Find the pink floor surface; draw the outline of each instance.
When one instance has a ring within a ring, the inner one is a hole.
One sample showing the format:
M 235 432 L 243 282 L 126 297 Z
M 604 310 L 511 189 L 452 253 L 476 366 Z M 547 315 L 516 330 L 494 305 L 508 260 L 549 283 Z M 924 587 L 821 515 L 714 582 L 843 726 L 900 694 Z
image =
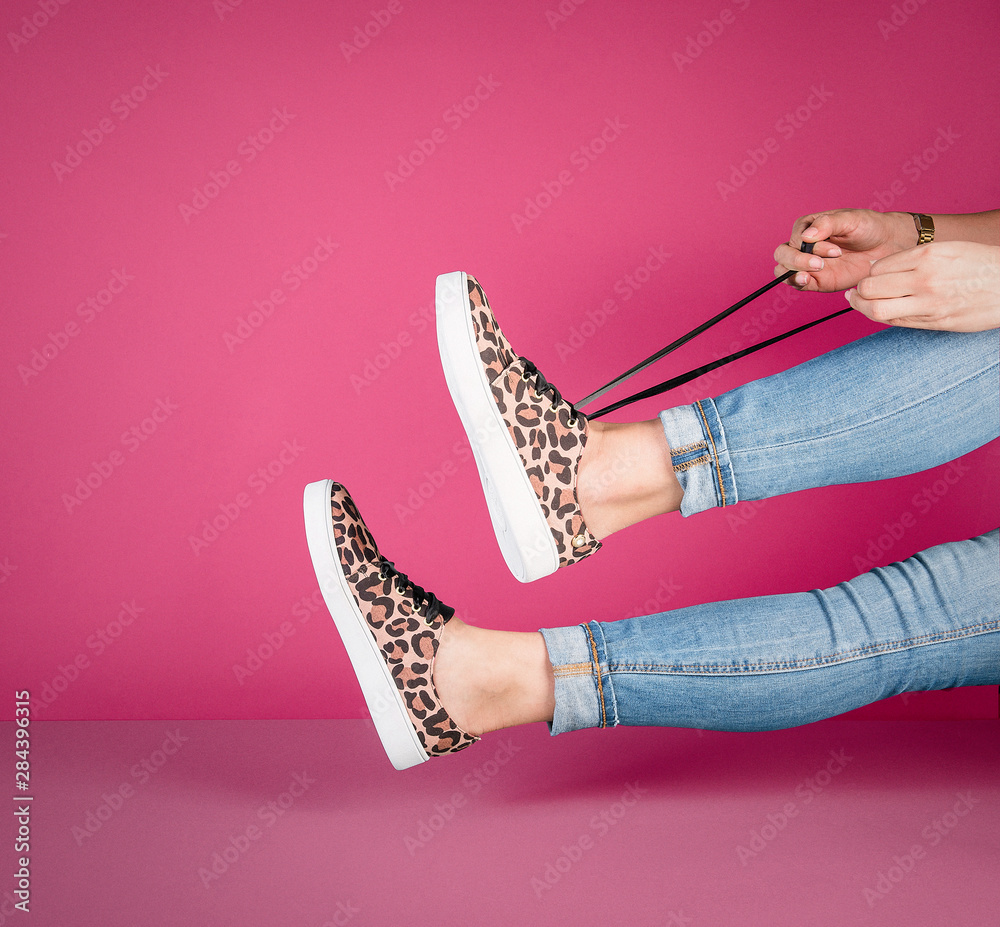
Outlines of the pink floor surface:
M 1000 921 L 1000 730 L 994 721 L 867 722 L 836 719 L 781 733 L 743 734 L 623 728 L 550 737 L 542 724 L 495 734 L 463 753 L 399 773 L 389 767 L 368 721 L 284 721 L 38 722 L 33 729 L 30 916 L 11 914 L 9 894 L 2 894 L 0 925 L 35 924 L 50 927 L 173 927 L 395 925 L 627 925 L 631 927 L 793 927 L 846 924 L 879 927 L 995 927 Z M 11 724 L 3 723 L 0 734 L 9 743 Z

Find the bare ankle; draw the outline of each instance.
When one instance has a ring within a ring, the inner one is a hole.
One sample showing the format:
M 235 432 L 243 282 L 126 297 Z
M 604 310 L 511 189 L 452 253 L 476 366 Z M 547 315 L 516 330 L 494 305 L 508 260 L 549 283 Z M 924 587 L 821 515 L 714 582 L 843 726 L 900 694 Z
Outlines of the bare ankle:
M 554 678 L 543 640 L 538 633 L 496 631 L 469 625 L 453 617 L 442 631 L 433 671 L 434 683 L 443 707 L 462 730 L 477 735 L 502 728 L 531 722 L 551 720 L 554 703 Z
M 588 442 L 579 464 L 577 494 L 584 520 L 592 533 L 599 539 L 652 516 L 679 509 L 683 492 L 673 471 L 669 448 L 659 419 L 642 422 L 622 424 L 589 423 Z

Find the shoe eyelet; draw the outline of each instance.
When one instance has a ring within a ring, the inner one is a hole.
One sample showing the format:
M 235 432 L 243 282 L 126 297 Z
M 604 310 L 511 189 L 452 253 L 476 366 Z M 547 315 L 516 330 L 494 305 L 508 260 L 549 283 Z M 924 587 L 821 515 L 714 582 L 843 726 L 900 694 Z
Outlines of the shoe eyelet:
M 428 617 L 425 617 L 424 622 L 427 626 L 432 626 L 433 624 L 433 620 L 430 616 L 426 616 Z
M 557 402 L 553 402 L 550 407 L 550 411 L 555 412 L 557 412 L 559 407 Z
M 578 418 L 574 416 L 570 416 L 567 420 L 567 424 L 569 427 L 573 427 L 578 423 Z
M 398 583 L 394 583 L 394 587 L 397 593 L 404 594 L 406 590 L 406 586 L 402 586 Z
M 536 389 L 533 388 L 532 391 L 533 399 L 540 400 L 544 398 L 544 394 Z
M 583 547 L 587 542 L 586 537 L 581 533 L 573 537 L 571 541 L 571 546 L 575 549 L 579 549 Z

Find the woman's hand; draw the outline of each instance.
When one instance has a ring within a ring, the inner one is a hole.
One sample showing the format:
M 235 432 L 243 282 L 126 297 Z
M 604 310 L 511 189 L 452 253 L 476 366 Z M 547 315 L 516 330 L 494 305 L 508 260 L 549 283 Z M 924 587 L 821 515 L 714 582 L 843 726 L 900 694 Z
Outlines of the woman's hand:
M 831 292 L 855 286 L 868 276 L 873 263 L 915 245 L 918 235 L 910 213 L 882 213 L 861 209 L 841 209 L 799 217 L 795 222 L 789 243 L 777 246 L 774 256 L 779 265 L 774 269 L 777 276 L 791 270 L 799 271 L 788 282 L 800 290 Z M 804 254 L 798 249 L 803 241 L 816 243 L 812 254 Z
M 851 306 L 874 321 L 905 327 L 967 332 L 1000 328 L 1000 247 L 973 242 L 945 241 L 933 242 L 887 256 L 871 265 L 870 272 L 845 294 Z

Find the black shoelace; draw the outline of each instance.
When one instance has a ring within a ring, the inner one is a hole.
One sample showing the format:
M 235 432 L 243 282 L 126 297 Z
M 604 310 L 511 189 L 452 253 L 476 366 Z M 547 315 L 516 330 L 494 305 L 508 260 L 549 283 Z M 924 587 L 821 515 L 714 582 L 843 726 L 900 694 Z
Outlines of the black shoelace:
M 425 590 L 411 581 L 406 574 L 398 570 L 391 561 L 383 558 L 379 570 L 379 575 L 382 580 L 393 578 L 397 593 L 403 594 L 410 593 L 417 611 L 426 606 L 425 622 L 429 625 L 440 615 L 445 623 L 454 615 L 454 609 L 444 604 L 432 593 Z
M 592 419 L 600 417 L 634 402 L 666 392 L 709 372 L 815 326 L 851 311 L 848 307 L 747 348 L 716 360 L 644 390 L 592 413 L 587 413 L 586 417 Z M 766 292 L 794 275 L 797 271 L 788 271 L 690 331 L 576 403 L 571 407 L 573 416 L 580 414 L 576 408 L 588 404 L 637 374 L 659 359 L 671 353 Z M 800 250 L 806 253 L 812 253 L 814 243 L 803 243 Z
M 535 397 L 540 399 L 547 396 L 551 401 L 551 410 L 556 411 L 560 402 L 565 402 L 570 411 L 568 423 L 571 427 L 576 424 L 576 419 L 583 414 L 578 412 L 574 405 L 563 398 L 557 387 L 549 382 L 537 367 L 530 361 L 524 357 L 520 358 L 524 368 L 526 381 L 534 377 L 534 382 L 531 386 L 535 392 Z

